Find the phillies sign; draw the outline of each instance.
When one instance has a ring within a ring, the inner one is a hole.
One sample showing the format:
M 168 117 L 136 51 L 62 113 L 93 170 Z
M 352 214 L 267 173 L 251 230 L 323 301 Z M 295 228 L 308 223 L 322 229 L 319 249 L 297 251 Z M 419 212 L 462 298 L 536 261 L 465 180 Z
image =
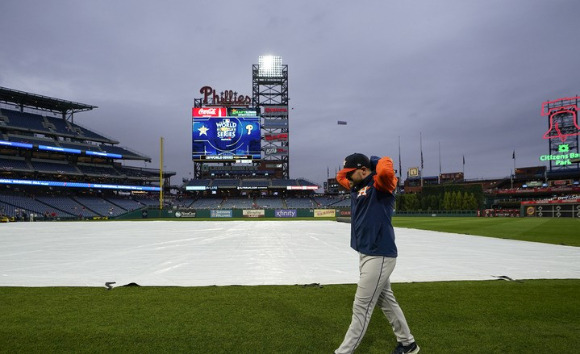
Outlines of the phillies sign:
M 252 100 L 250 96 L 238 95 L 236 91 L 228 90 L 223 91 L 218 95 L 217 91 L 209 86 L 205 86 L 200 89 L 200 93 L 204 95 L 203 96 L 202 102 L 207 105 L 225 105 L 229 106 L 234 105 L 247 106 L 251 104 Z
M 227 115 L 227 109 L 224 107 L 203 107 L 201 108 L 193 108 L 192 111 L 192 116 L 195 117 L 226 117 Z

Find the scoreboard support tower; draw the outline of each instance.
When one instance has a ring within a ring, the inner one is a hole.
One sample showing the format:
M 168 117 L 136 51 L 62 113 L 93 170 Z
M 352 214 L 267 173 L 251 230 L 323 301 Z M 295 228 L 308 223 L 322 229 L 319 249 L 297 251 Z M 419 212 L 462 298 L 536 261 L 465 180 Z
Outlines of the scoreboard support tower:
M 289 135 L 288 82 L 288 66 L 282 64 L 282 58 L 278 56 L 260 56 L 257 64 L 252 64 L 252 97 L 242 95 L 230 90 L 219 92 L 206 85 L 199 91 L 205 96 L 194 99 L 194 109 L 208 107 L 223 108 L 228 110 L 236 108 L 246 108 L 254 110 L 259 117 L 260 133 L 260 152 L 261 158 L 254 157 L 249 165 L 267 175 L 280 179 L 289 179 Z M 199 158 L 193 160 L 194 179 L 203 179 L 204 164 L 231 166 L 233 162 Z
M 254 106 L 258 107 L 261 113 L 262 129 L 262 144 L 263 166 L 282 172 L 282 178 L 289 179 L 289 140 L 288 77 L 288 66 L 282 64 L 282 58 L 277 56 L 263 56 L 259 58 L 259 64 L 252 65 L 252 99 Z

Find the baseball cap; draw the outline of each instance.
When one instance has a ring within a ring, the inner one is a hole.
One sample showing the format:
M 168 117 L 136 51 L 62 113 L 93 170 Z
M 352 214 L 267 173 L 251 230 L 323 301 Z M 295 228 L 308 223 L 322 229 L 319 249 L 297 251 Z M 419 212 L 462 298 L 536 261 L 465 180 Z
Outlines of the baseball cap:
M 359 153 L 355 153 L 350 155 L 345 158 L 343 168 L 340 172 L 346 173 L 360 168 L 364 166 L 364 167 L 371 168 L 371 164 L 369 159 L 366 155 Z

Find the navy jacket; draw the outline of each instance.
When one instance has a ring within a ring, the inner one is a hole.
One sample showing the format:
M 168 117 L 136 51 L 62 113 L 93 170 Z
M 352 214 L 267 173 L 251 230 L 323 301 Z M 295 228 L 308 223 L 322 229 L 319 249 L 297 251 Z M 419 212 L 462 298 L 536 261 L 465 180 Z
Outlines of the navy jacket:
M 391 222 L 395 201 L 394 191 L 397 184 L 392 161 L 389 157 L 379 158 L 373 155 L 370 159 L 374 171 L 360 183 L 351 189 L 351 247 L 362 254 L 375 256 L 398 257 L 394 232 Z M 337 181 L 348 189 L 349 185 L 345 173 L 338 172 Z

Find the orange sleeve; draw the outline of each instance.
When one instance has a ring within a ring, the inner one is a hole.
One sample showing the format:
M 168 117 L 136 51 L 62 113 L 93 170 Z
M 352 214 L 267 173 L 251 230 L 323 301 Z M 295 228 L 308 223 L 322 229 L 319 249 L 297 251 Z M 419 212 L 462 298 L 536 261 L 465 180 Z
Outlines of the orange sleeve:
M 393 166 L 393 160 L 389 157 L 382 157 L 378 162 L 376 168 L 376 175 L 372 178 L 374 178 L 375 187 L 379 190 L 385 192 L 393 193 L 396 188 L 398 179 L 396 178 Z
M 348 190 L 350 190 L 350 185 L 348 180 L 346 177 L 346 172 L 339 171 L 337 174 L 336 178 L 338 183 L 342 186 Z

